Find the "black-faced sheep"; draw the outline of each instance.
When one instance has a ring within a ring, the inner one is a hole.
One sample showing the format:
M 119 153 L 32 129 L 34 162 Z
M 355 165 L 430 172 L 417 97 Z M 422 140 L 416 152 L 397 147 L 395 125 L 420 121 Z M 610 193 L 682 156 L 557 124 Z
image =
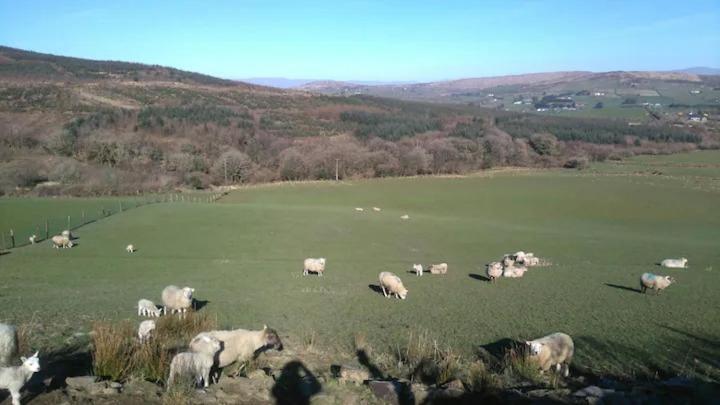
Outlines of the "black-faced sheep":
M 168 308 L 173 313 L 175 312 L 184 313 L 193 305 L 193 294 L 196 289 L 188 287 L 180 288 L 171 284 L 162 291 L 162 297 L 164 313 L 167 314 Z
M 569 365 L 572 360 L 574 352 L 574 344 L 572 338 L 568 335 L 564 333 L 553 333 L 553 334 L 530 341 L 525 341 L 529 348 L 529 354 L 531 359 L 536 360 L 541 371 L 546 371 L 555 366 L 557 372 L 564 368 L 563 375 L 567 377 L 569 374 Z
M 203 383 L 205 388 L 209 387 L 210 372 L 214 363 L 215 354 L 221 349 L 221 342 L 215 338 L 208 336 L 203 336 L 199 338 L 203 342 L 204 350 L 199 352 L 186 352 L 178 353 L 172 360 L 167 385 L 168 389 L 173 385 L 175 378 L 179 375 L 190 375 L 197 386 Z
M 20 391 L 25 384 L 29 381 L 33 374 L 40 370 L 39 358 L 38 357 L 39 353 L 37 352 L 29 358 L 21 357 L 22 366 L 6 367 L 0 368 L 0 389 L 9 390 L 12 398 L 12 405 L 20 405 Z
M 305 276 L 312 272 L 322 276 L 324 272 L 326 263 L 326 258 L 307 258 L 304 260 L 303 275 Z
M 206 336 L 212 337 L 218 340 L 222 343 L 222 348 L 219 354 L 218 367 L 223 368 L 236 362 L 243 362 L 251 359 L 256 355 L 266 350 L 275 349 L 273 350 L 283 351 L 283 345 L 281 340 L 276 331 L 265 326 L 262 330 L 254 331 L 242 329 L 228 330 L 220 330 L 205 332 L 201 333 L 191 340 L 189 347 L 192 352 L 200 352 L 205 350 L 202 338 Z
M 656 290 L 656 295 L 676 281 L 675 279 L 669 276 L 663 276 L 657 275 L 650 273 L 643 273 L 640 279 L 640 287 L 642 293 L 646 293 L 647 289 Z
M 394 294 L 396 298 L 402 299 L 406 299 L 408 291 L 404 286 L 401 280 L 398 276 L 391 272 L 381 272 L 379 275 L 379 282 L 383 292 L 383 293 L 387 299 L 389 297 Z

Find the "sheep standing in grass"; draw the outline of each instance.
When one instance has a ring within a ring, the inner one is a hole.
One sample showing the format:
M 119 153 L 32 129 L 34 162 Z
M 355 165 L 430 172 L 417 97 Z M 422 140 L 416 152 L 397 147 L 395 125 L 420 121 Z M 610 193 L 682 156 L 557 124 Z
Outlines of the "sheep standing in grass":
M 538 257 L 530 256 L 530 254 L 527 254 L 523 263 L 523 264 L 528 267 L 538 266 L 540 264 L 540 260 Z
M 447 263 L 439 263 L 441 264 L 436 264 L 430 265 L 429 270 L 431 274 L 446 274 L 448 270 L 448 266 Z
M 37 240 L 37 235 L 34 234 L 29 237 L 29 241 L 31 244 L 35 244 Z
M 161 309 L 158 309 L 156 305 L 151 301 L 146 299 L 142 299 L 138 301 L 138 316 L 142 316 L 159 317 L 161 314 Z
M 400 218 L 404 220 L 408 220 L 409 219 L 409 215 L 405 214 L 406 215 L 402 215 Z
M 646 293 L 648 289 L 655 290 L 657 295 L 658 294 L 670 285 L 675 282 L 675 279 L 669 276 L 663 276 L 657 275 L 650 273 L 643 273 L 640 279 L 640 287 L 642 293 Z
M 175 378 L 179 375 L 190 375 L 195 383 L 200 386 L 201 382 L 206 389 L 209 385 L 209 380 L 210 372 L 214 363 L 215 354 L 222 349 L 221 342 L 216 338 L 209 336 L 204 336 L 199 339 L 203 341 L 205 349 L 200 352 L 185 352 L 179 353 L 173 357 L 170 367 L 170 371 L 167 385 L 168 389 L 173 385 Z
M 67 237 L 59 235 L 58 235 L 51 237 L 51 241 L 52 243 L 54 248 L 72 248 L 75 244 Z
M 516 266 L 508 266 L 503 269 L 503 277 L 510 278 L 521 278 L 527 270 L 527 268 L 526 267 Z
M 374 210 L 372 211 L 379 212 L 381 211 L 381 208 L 377 207 L 373 207 L 372 209 Z
M 138 337 L 141 343 L 145 342 L 150 338 L 152 331 L 156 329 L 156 322 L 153 320 L 144 320 L 139 324 L 138 331 Z
M 380 285 L 385 296 L 387 298 L 394 294 L 396 298 L 402 299 L 406 299 L 408 291 L 404 286 L 401 280 L 398 276 L 391 272 L 381 272 L 379 275 L 379 279 Z
M 243 362 L 251 359 L 256 355 L 263 351 L 272 349 L 282 351 L 283 345 L 276 331 L 270 328 L 265 325 L 262 330 L 254 331 L 242 329 L 228 330 L 219 330 L 201 333 L 191 340 L 189 347 L 192 352 L 201 352 L 205 351 L 205 345 L 203 341 L 203 337 L 211 337 L 220 341 L 222 345 L 218 358 L 218 367 L 223 368 L 236 362 Z
M 357 207 L 354 209 L 358 212 L 363 212 L 364 210 L 363 208 Z
M 526 258 L 526 253 L 522 251 L 519 251 L 512 255 L 511 256 L 515 261 L 520 263 L 524 263 Z
M 304 261 L 304 265 L 303 276 L 309 275 L 309 272 L 313 272 L 321 276 L 323 275 L 325 269 L 326 259 L 324 258 L 306 258 Z
M 515 264 L 515 260 L 512 257 L 512 255 L 507 254 L 503 256 L 502 263 L 503 267 L 510 267 L 514 265 Z
M 14 325 L 4 324 L 0 323 L 0 366 L 10 365 L 13 358 L 17 355 L 18 343 L 17 331 Z
M 413 269 L 417 276 L 422 276 L 423 274 L 423 266 L 420 264 L 413 264 Z
M 486 269 L 486 273 L 491 282 L 495 282 L 497 278 L 501 277 L 503 274 L 503 267 L 501 263 L 499 262 L 492 262 L 488 264 Z
M 164 314 L 167 314 L 167 309 L 171 310 L 171 313 L 178 312 L 182 314 L 186 312 L 193 304 L 193 294 L 196 289 L 188 287 L 180 288 L 171 284 L 162 291 L 162 298 Z
M 547 336 L 530 341 L 525 341 L 529 348 L 529 354 L 531 359 L 536 360 L 541 371 L 546 371 L 555 366 L 557 372 L 562 371 L 566 378 L 569 374 L 569 365 L 572 360 L 574 352 L 574 344 L 572 338 L 568 335 L 564 333 L 554 333 Z
M 126 252 L 130 253 L 134 253 L 136 250 L 133 244 L 128 244 L 126 248 Z
M 30 379 L 32 375 L 40 370 L 39 358 L 38 357 L 39 353 L 37 352 L 29 358 L 21 357 L 22 366 L 6 367 L 0 368 L 0 389 L 9 390 L 12 398 L 12 405 L 20 405 L 20 391 L 23 387 Z
M 688 260 L 684 257 L 679 259 L 666 259 L 661 262 L 661 266 L 663 267 L 670 268 L 686 268 Z

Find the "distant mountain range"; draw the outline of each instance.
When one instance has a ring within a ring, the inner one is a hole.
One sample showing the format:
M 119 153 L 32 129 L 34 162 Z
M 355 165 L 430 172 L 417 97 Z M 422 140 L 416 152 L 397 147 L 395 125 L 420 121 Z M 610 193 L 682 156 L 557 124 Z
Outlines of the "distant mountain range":
M 291 79 L 279 77 L 260 77 L 258 78 L 249 78 L 239 79 L 240 81 L 253 84 L 285 89 L 302 88 L 307 86 L 311 87 L 320 83 L 341 83 L 344 85 L 365 85 L 369 86 L 384 85 L 396 85 L 417 83 L 412 81 L 365 81 L 361 80 L 341 81 L 335 81 L 311 79 Z
M 720 69 L 718 68 L 704 67 L 692 67 L 690 68 L 689 68 L 678 70 L 680 72 L 702 75 L 720 75 Z

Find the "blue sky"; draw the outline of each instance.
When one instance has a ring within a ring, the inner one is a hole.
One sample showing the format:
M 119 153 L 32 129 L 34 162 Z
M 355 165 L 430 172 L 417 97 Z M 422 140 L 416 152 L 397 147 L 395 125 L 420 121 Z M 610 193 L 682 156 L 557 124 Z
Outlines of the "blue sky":
M 456 1 L 452 0 L 424 1 L 296 1 L 262 0 L 234 1 L 0 1 L 0 45 L 85 58 L 122 60 L 165 65 L 229 78 L 278 77 L 347 80 L 424 81 L 468 77 L 566 70 L 668 70 L 695 66 L 720 67 L 720 1 L 667 1 L 663 0 L 607 1 Z

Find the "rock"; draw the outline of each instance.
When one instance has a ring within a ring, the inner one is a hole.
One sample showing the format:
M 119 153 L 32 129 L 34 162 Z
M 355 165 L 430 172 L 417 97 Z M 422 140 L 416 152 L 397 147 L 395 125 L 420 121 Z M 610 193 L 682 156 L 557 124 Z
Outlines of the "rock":
M 417 404 L 424 403 L 429 396 L 428 387 L 422 384 L 412 384 L 410 388 L 413 396 Z
M 458 378 L 447 383 L 445 386 L 446 389 L 459 390 L 464 390 L 464 385 Z
M 247 373 L 247 378 L 251 379 L 251 380 L 268 378 L 267 374 L 263 371 L 265 370 L 258 369 L 253 371 L 248 374 Z
M 123 384 L 118 382 L 112 382 L 108 385 L 112 388 L 118 389 L 119 390 L 123 388 Z
M 129 395 L 145 397 L 145 398 L 157 396 L 161 392 L 161 388 L 155 384 L 141 379 L 132 379 L 127 381 L 123 388 L 124 393 Z
M 603 396 L 614 392 L 614 390 L 610 389 L 603 389 L 593 385 L 592 385 L 576 391 L 573 395 L 577 397 L 581 397 L 585 398 L 590 397 L 602 398 Z
M 407 397 L 412 395 L 412 393 L 408 391 L 406 386 L 396 381 L 380 381 L 374 380 L 369 382 L 370 389 L 376 397 L 393 405 L 398 405 L 401 403 L 407 403 Z
M 662 385 L 675 389 L 687 390 L 691 390 L 693 388 L 694 384 L 693 380 L 683 377 L 676 376 L 676 377 L 671 378 L 662 382 Z
M 543 398 L 551 396 L 553 394 L 553 390 L 547 389 L 535 389 L 537 390 L 533 390 L 526 392 L 526 395 L 531 397 L 534 398 Z
M 366 370 L 349 366 L 341 366 L 339 377 L 339 381 L 343 383 L 352 383 L 360 385 L 366 381 L 370 379 L 369 371 Z
M 80 376 L 78 377 L 70 377 L 66 378 L 65 382 L 68 387 L 73 389 L 80 390 L 86 390 L 98 380 L 95 376 Z

